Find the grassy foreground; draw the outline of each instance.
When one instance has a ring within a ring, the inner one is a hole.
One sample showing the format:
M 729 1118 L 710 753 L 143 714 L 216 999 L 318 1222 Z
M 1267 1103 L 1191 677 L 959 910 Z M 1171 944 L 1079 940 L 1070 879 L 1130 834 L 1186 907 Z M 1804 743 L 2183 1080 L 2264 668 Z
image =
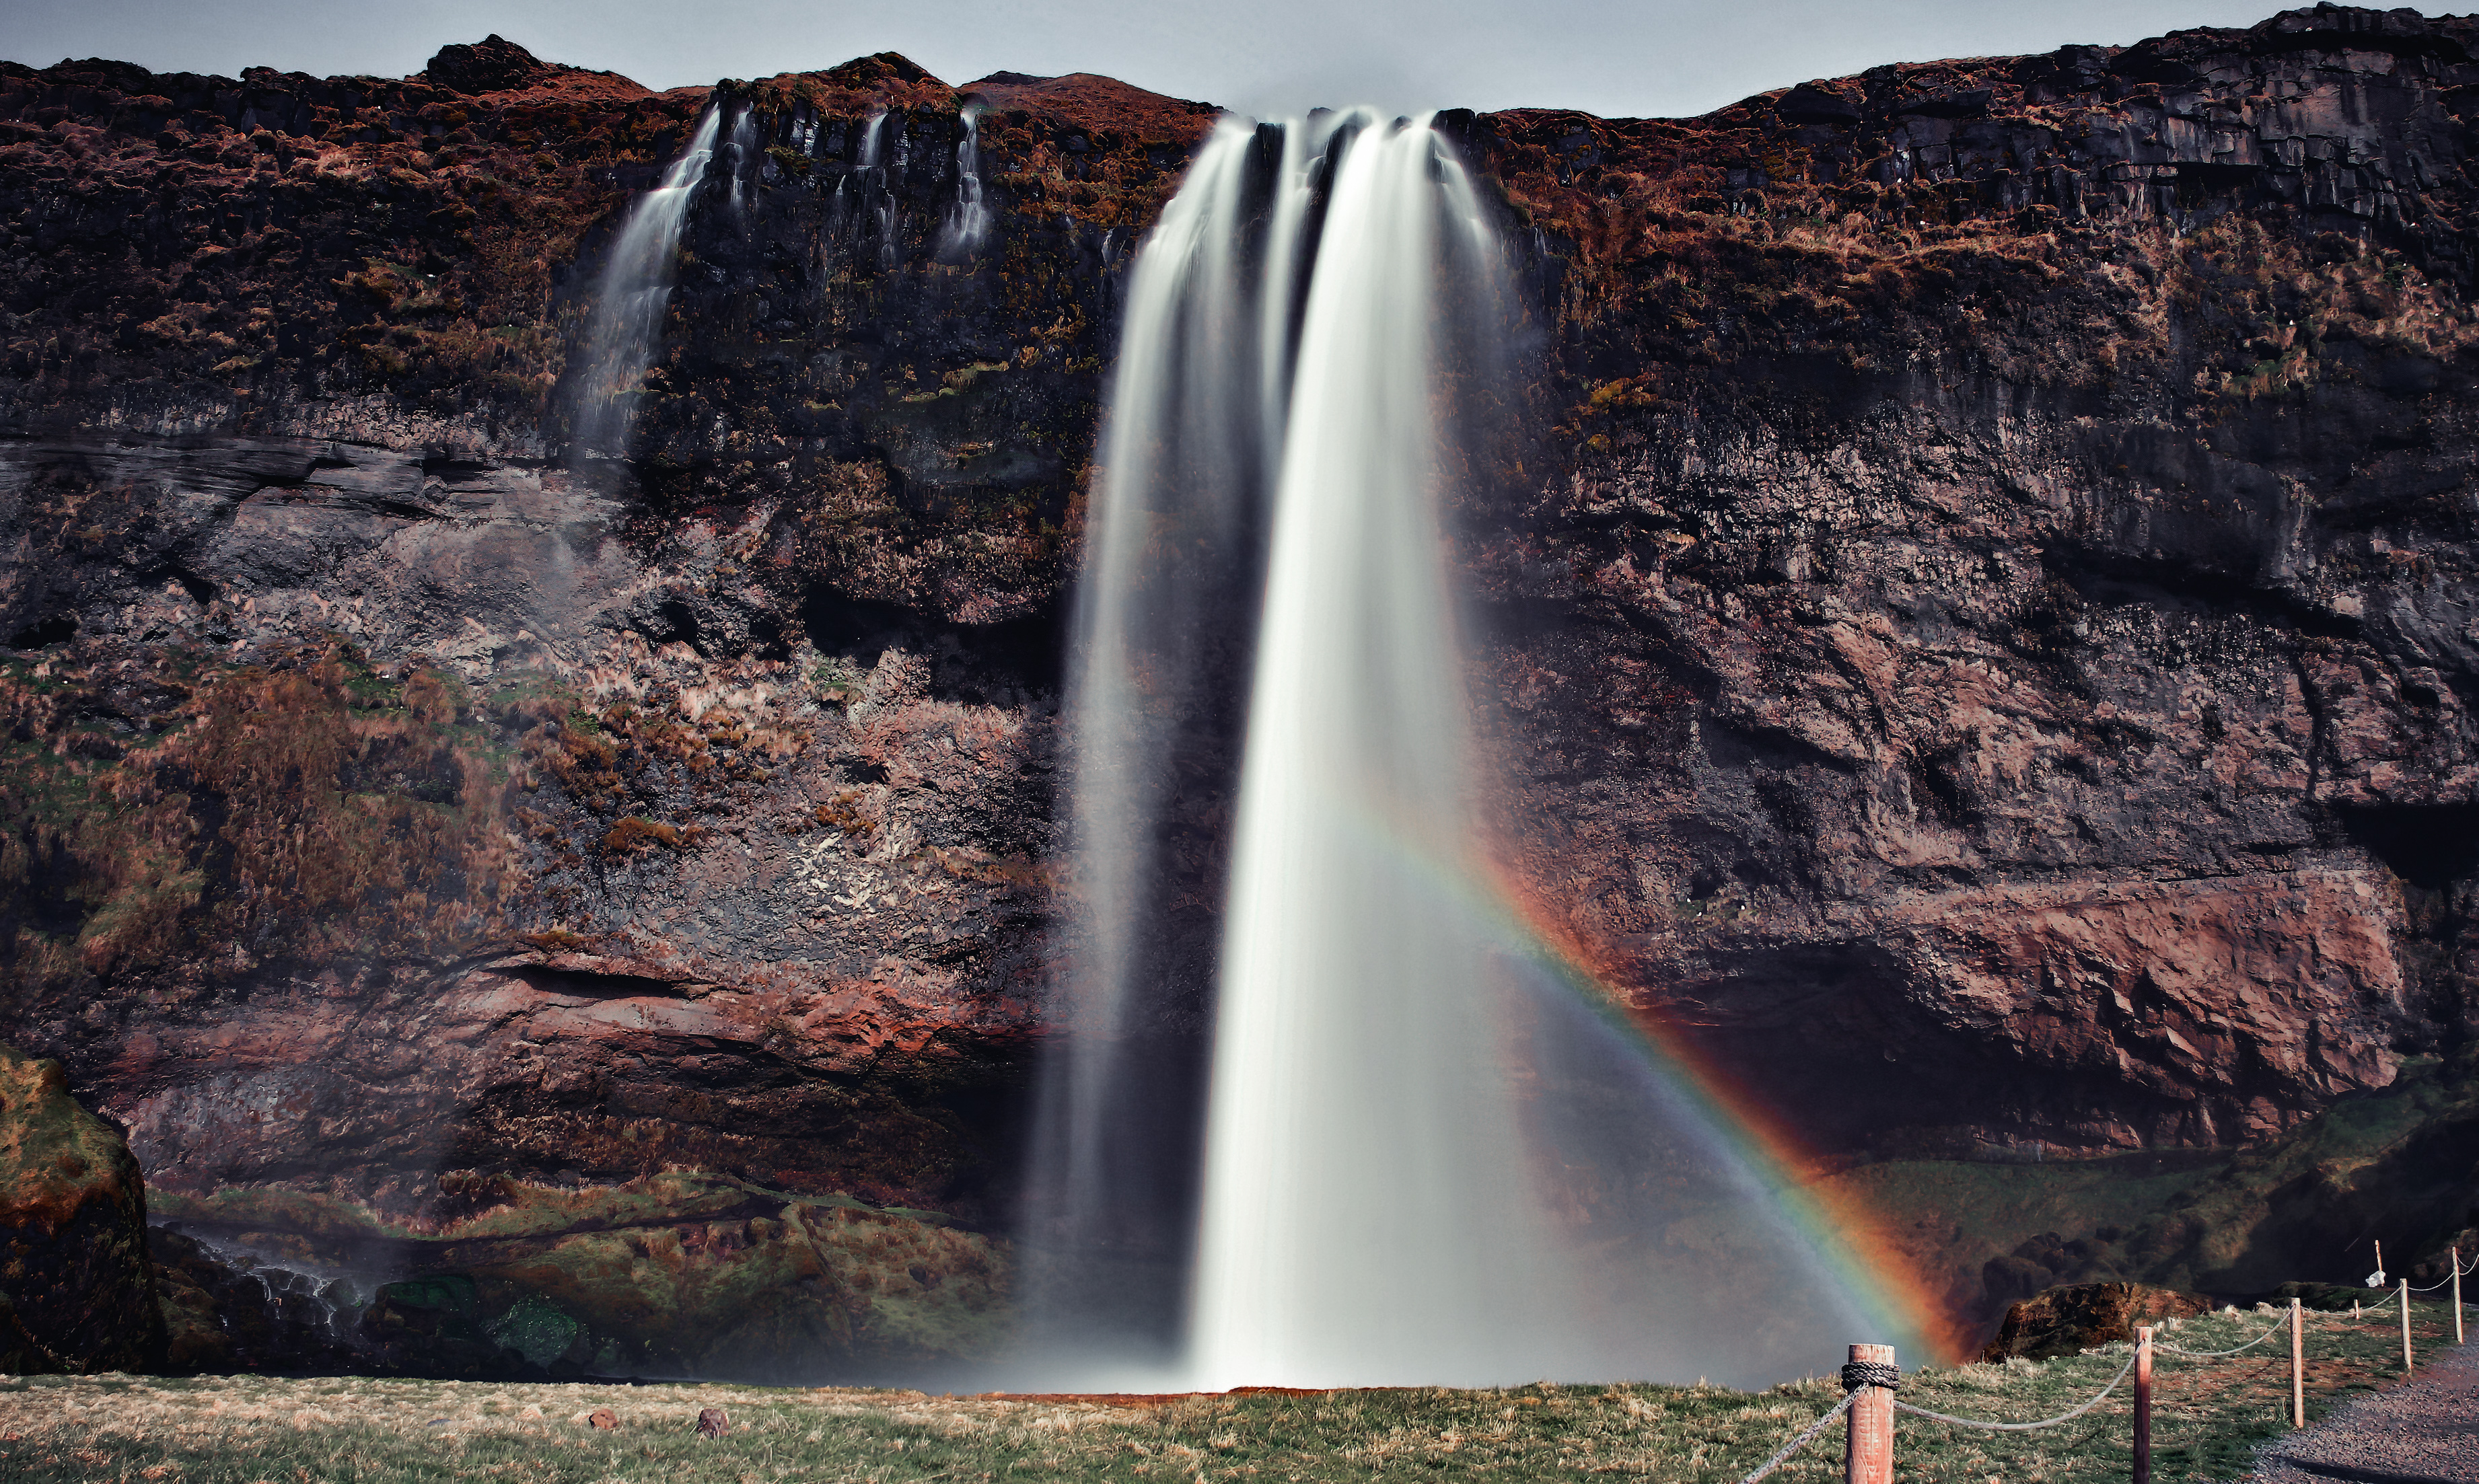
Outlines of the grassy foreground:
M 1733 1482 L 1840 1396 L 1834 1382 L 1810 1379 L 1760 1393 L 1644 1385 L 1245 1394 L 1127 1401 L 931 1396 L 919 1393 L 673 1385 L 632 1387 L 242 1377 L 176 1379 L 108 1375 L 0 1380 L 0 1477 L 22 1481 L 92 1480 L 241 1484 L 478 1479 L 523 1484 L 773 1484 L 773 1480 L 849 1481 L 1108 1479 L 1165 1481 L 1245 1475 L 1286 1481 L 1620 1474 L 1696 1484 Z M 2155 1470 L 2160 1479 L 2238 1479 L 2251 1469 L 2253 1446 L 2286 1427 L 2287 1339 L 2278 1335 L 2243 1357 L 2211 1363 L 2161 1358 L 2156 1405 Z M 2120 1479 L 2127 1473 L 2129 1411 L 2123 1391 L 2075 1423 L 2026 1435 L 1968 1432 L 1904 1416 L 1897 1428 L 1902 1478 L 1969 1484 Z M 1921 1371 L 1905 1381 L 1904 1398 L 1941 1411 L 2002 1420 L 2036 1420 L 2082 1401 L 2121 1368 L 2125 1346 L 2070 1358 Z M 2398 1374 L 2398 1321 L 2311 1316 L 2311 1414 Z M 2274 1322 L 2267 1311 L 2190 1320 L 2166 1339 L 2190 1349 L 2224 1348 Z M 1840 1477 L 1838 1425 L 1775 1477 L 1817 1482 Z M 2423 1305 L 2416 1313 L 2420 1349 L 2450 1342 L 2450 1316 Z M 702 1407 L 728 1411 L 729 1434 L 707 1442 L 693 1430 Z M 601 1407 L 617 1414 L 617 1429 L 595 1429 L 587 1419 Z

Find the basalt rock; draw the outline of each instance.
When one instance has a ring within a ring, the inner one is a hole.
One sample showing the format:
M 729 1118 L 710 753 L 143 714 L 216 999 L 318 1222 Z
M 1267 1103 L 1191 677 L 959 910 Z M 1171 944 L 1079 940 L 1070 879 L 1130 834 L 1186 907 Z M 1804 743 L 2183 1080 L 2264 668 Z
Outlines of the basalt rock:
M 1058 709 L 1070 585 L 1124 266 L 1214 113 L 1102 79 L 996 75 L 957 88 L 897 57 L 662 95 L 486 40 L 408 80 L 162 76 L 114 63 L 0 70 L 0 1029 L 73 1067 L 166 1193 L 309 1195 L 419 1237 L 473 1217 L 458 1190 L 626 1184 L 687 1167 L 790 1195 L 1006 1223 L 1062 899 Z M 2474 590 L 2473 21 L 2324 7 L 2240 29 L 1821 79 L 1684 121 L 1450 113 L 1440 124 L 1493 183 L 1524 303 L 1516 389 L 1539 434 L 1458 517 L 1503 878 L 1543 931 L 1840 1162 L 2270 1149 L 2479 1029 Z M 570 461 L 568 350 L 629 193 L 651 184 L 709 105 L 736 126 L 690 210 L 672 309 L 626 464 Z M 1224 815 L 1183 820 L 1171 961 L 1208 962 Z M 2208 1250 L 2160 1221 L 2144 1257 L 2277 1283 L 2268 1254 Z M 957 235 L 968 106 L 989 232 Z M 2029 1270 L 1957 1278 L 1953 1302 L 1986 1318 Z

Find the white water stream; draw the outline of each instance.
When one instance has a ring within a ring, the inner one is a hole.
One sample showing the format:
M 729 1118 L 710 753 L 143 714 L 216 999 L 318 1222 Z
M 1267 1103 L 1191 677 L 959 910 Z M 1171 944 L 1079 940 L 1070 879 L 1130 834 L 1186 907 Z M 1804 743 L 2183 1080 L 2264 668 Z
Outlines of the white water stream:
M 1528 1379 L 1557 1359 L 1538 1342 L 1569 1331 L 1499 1052 L 1490 939 L 1438 893 L 1437 877 L 1470 874 L 1472 844 L 1463 669 L 1437 509 L 1452 458 L 1440 445 L 1440 317 L 1494 302 L 1501 276 L 1495 245 L 1463 172 L 1422 118 L 1391 128 L 1365 119 L 1333 176 L 1299 338 L 1274 511 L 1220 974 L 1189 1356 L 1197 1385 L 1358 1385 Z M 1278 238 L 1268 266 L 1289 262 Z
M 978 103 L 966 105 L 959 113 L 964 132 L 957 151 L 958 178 L 957 205 L 942 225 L 938 253 L 941 262 L 958 263 L 979 249 L 987 235 L 989 220 L 981 176 L 978 125 L 983 109 Z
M 721 120 L 719 108 L 706 110 L 687 144 L 653 189 L 634 202 L 610 250 L 580 348 L 585 367 L 574 384 L 570 440 L 576 450 L 603 458 L 626 458 L 634 407 L 658 342 L 672 289 L 678 242 L 688 207 L 712 159 Z

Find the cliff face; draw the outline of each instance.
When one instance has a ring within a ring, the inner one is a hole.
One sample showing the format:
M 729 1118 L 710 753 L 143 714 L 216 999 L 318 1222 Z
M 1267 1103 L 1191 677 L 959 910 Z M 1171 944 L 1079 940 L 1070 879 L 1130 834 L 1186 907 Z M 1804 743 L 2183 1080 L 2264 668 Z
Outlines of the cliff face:
M 2466 26 L 2328 9 L 2122 50 L 1882 71 L 1792 89 L 1685 126 L 1510 117 L 1495 158 L 1518 209 L 1574 234 L 1551 292 L 1566 468 L 1524 511 L 1485 530 L 1473 555 L 1509 615 L 1495 667 L 1515 716 L 1507 770 L 1533 802 L 1531 879 L 1619 968 L 1831 1143 L 1964 1153 L 1975 1140 L 2094 1148 L 2248 1142 L 2467 1031 L 2471 747 L 2469 274 Z
M 164 77 L 103 62 L 0 70 L 0 499 L 8 503 L 0 663 L 0 1033 L 55 1056 L 122 1121 L 151 1181 L 239 1230 L 279 1191 L 440 1238 L 522 1186 L 620 1183 L 685 1166 L 779 1191 L 1004 1220 L 1063 880 L 1055 830 L 1062 623 L 1121 271 L 1213 113 L 1100 79 L 995 77 L 957 90 L 892 56 L 715 89 L 753 122 L 698 194 L 635 461 L 569 465 L 567 355 L 621 209 L 683 141 L 708 98 L 544 64 L 498 41 L 447 51 L 415 80 Z M 1644 1012 L 1672 1019 L 1827 1151 L 1880 1156 L 2236 1144 L 2271 1136 L 2471 1031 L 2472 731 L 2469 131 L 2479 25 L 2328 8 L 2121 48 L 1884 69 L 1767 95 L 1695 121 L 1449 114 L 1445 126 L 1496 181 L 1533 313 L 1525 376 L 1543 435 L 1506 498 L 1462 514 L 1511 874 Z M 974 101 L 986 239 L 959 245 L 961 106 Z M 882 198 L 856 206 L 864 134 L 882 146 Z

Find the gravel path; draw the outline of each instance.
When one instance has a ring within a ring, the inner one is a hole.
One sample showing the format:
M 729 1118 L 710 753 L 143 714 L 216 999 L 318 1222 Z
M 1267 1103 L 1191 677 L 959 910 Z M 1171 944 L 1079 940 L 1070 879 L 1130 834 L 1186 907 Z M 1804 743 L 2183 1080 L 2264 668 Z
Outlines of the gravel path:
M 2262 1484 L 2322 1484 L 2335 1478 L 2371 1484 L 2425 1484 L 2425 1480 L 2479 1484 L 2479 1342 L 2461 1347 L 2440 1347 L 2409 1382 L 2362 1397 L 2300 1432 L 2265 1447 L 2254 1478 Z

